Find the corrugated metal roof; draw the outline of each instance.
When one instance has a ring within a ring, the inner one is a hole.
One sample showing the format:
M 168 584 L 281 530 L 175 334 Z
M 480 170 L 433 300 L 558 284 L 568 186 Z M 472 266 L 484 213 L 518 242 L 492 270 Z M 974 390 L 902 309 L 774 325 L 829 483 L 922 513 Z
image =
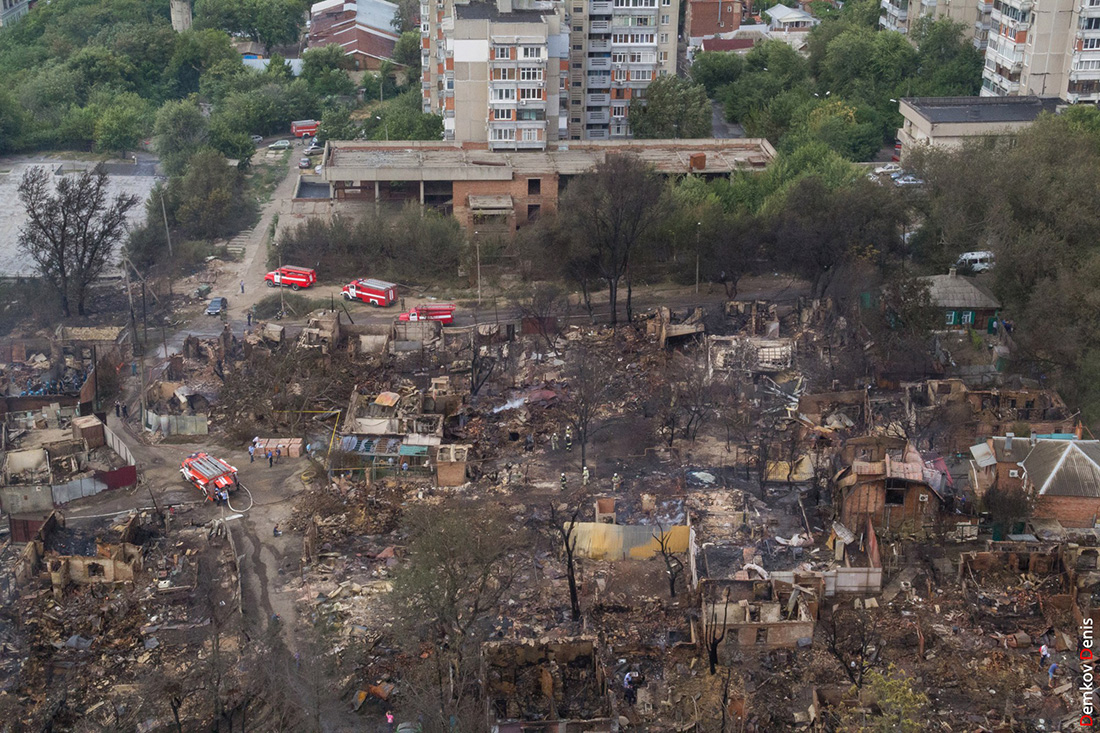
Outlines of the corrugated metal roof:
M 1039 440 L 1022 463 L 1031 484 L 1035 486 L 1039 495 L 1092 497 L 1100 499 L 1100 441 L 1077 441 Z
M 978 466 L 984 468 L 995 465 L 997 461 L 996 457 L 992 449 L 985 443 L 981 443 L 970 447 L 970 451 Z

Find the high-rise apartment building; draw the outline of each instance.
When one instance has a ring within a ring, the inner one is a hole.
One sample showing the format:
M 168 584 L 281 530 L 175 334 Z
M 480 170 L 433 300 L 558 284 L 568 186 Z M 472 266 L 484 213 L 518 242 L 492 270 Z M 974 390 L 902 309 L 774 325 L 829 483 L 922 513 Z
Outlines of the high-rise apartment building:
M 644 90 L 656 76 L 675 73 L 679 0 L 513 0 L 476 1 L 437 0 L 421 4 L 424 111 L 444 115 L 444 138 L 461 142 L 485 142 L 495 150 L 542 149 L 559 140 L 605 139 L 629 136 L 627 113 L 631 99 L 644 96 Z
M 985 96 L 1021 96 L 1058 97 L 1070 102 L 1100 102 L 1100 0 L 920 0 L 881 0 L 880 27 L 907 33 L 916 19 L 922 16 L 949 17 L 964 24 L 972 36 L 974 43 L 985 55 L 981 94 Z
M 983 96 L 1032 95 L 1045 97 L 1056 96 L 1070 102 L 1100 102 L 1100 0 L 994 0 L 981 92 Z

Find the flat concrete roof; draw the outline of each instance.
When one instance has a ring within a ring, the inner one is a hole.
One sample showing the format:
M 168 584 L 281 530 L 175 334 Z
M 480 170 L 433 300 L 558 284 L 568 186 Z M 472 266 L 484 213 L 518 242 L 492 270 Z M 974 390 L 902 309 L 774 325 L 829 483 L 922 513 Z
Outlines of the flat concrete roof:
M 326 181 L 360 181 L 511 180 L 515 175 L 526 176 L 550 173 L 575 175 L 589 171 L 605 160 L 608 154 L 625 153 L 636 155 L 663 174 L 691 173 L 691 155 L 706 154 L 705 166 L 699 172 L 720 174 L 765 167 L 776 153 L 767 140 L 754 138 L 675 140 L 571 141 L 545 151 L 494 151 L 448 143 L 417 141 L 385 142 L 329 141 L 323 174 Z
M 948 97 L 904 98 L 900 101 L 911 108 L 919 115 L 934 124 L 949 123 L 973 123 L 1032 122 L 1044 111 L 1053 112 L 1062 101 L 1057 98 L 1042 98 L 1034 96 L 1023 97 Z

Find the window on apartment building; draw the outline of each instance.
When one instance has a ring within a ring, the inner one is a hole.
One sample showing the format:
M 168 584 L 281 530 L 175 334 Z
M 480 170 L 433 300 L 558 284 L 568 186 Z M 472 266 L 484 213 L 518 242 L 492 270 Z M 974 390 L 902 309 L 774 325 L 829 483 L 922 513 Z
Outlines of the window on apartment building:
M 658 56 L 660 63 L 664 63 L 668 61 L 668 51 L 661 51 Z
M 661 33 L 659 37 L 659 43 L 663 44 L 667 43 L 669 39 L 669 33 Z M 650 38 L 652 43 L 652 35 Z
M 582 69 L 583 67 L 583 63 L 581 62 L 573 62 L 571 66 L 571 68 L 576 69 Z
M 542 57 L 541 48 L 537 46 L 522 46 L 522 59 L 539 59 Z
M 627 59 L 627 54 L 622 52 L 617 52 L 612 54 L 612 62 L 617 64 L 620 63 L 625 63 Z
M 424 33 L 428 33 L 430 32 L 430 28 L 429 23 L 425 22 L 421 26 L 423 34 Z
M 614 89 L 612 92 L 613 98 L 618 99 L 625 99 L 625 90 L 621 89 Z
M 613 5 L 617 8 L 649 8 L 656 7 L 656 0 L 614 0 Z
M 623 104 L 619 104 L 611 106 L 611 112 L 612 116 L 619 117 L 625 117 L 627 114 L 627 105 Z
M 506 46 L 494 46 L 494 58 L 499 60 L 508 59 L 511 57 L 511 49 Z
M 1095 50 L 1100 49 L 1100 38 L 1084 38 L 1082 48 L 1084 50 Z
M 572 105 L 576 106 L 581 104 L 581 100 L 577 99 L 572 99 L 571 102 Z
M 517 119 L 521 121 L 540 121 L 545 119 L 544 113 L 542 110 L 532 109 L 521 109 L 517 111 Z
M 653 72 L 649 70 L 635 70 L 632 74 L 632 81 L 648 81 L 652 80 L 653 76 Z
M 521 100 L 542 100 L 542 93 L 540 89 L 525 88 L 521 88 L 519 96 Z
M 671 0 L 661 0 L 661 3 L 662 7 L 670 7 L 671 5 Z
M 531 128 L 526 128 L 522 130 L 522 140 L 526 142 L 536 142 L 540 140 L 540 130 Z
M 582 32 L 585 30 L 584 29 L 583 25 L 574 25 L 573 27 L 573 31 L 578 32 Z
M 516 70 L 513 68 L 494 68 L 492 71 L 492 80 L 497 81 L 516 81 Z
M 572 48 L 573 48 L 574 51 L 582 51 L 583 49 L 583 45 L 581 44 L 574 44 Z
M 631 25 L 638 27 L 649 27 L 653 25 L 653 17 L 649 16 L 635 16 Z
M 668 76 L 668 70 L 666 69 L 661 69 L 659 72 L 659 76 L 664 77 Z
M 578 123 L 578 125 L 581 121 L 581 118 L 577 117 L 573 117 L 572 119 L 571 117 L 571 123 Z M 574 138 L 577 139 L 579 138 Z
M 494 128 L 490 130 L 490 139 L 494 141 L 515 141 L 515 128 Z
M 493 119 L 496 121 L 511 121 L 511 110 L 506 108 L 498 108 L 493 110 Z
M 660 25 L 665 26 L 670 25 L 670 16 L 667 14 L 662 14 L 660 18 Z
M 1082 21 L 1082 28 L 1085 30 L 1093 30 L 1100 29 L 1100 18 L 1083 18 Z
M 613 80 L 617 82 L 624 82 L 629 79 L 628 72 L 624 70 L 615 70 L 613 73 Z
M 512 88 L 494 88 L 492 91 L 492 101 L 515 101 L 516 97 L 516 89 Z
M 543 70 L 540 68 L 520 68 L 520 81 L 543 81 Z
M 974 323 L 975 313 L 972 311 L 963 311 L 961 314 L 961 323 L 964 325 L 971 325 Z

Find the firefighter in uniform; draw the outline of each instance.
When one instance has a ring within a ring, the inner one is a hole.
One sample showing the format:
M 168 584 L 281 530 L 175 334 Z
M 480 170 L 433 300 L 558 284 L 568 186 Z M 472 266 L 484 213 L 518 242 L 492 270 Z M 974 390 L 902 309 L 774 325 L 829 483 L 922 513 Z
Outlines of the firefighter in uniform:
M 564 438 L 564 442 L 565 450 L 571 452 L 573 441 L 573 436 L 571 426 L 567 426 L 565 430 Z
M 622 483 L 622 478 L 617 472 L 613 474 L 612 480 L 612 489 L 616 492 L 620 491 Z
M 582 486 L 587 486 L 589 481 L 590 475 L 589 468 L 585 464 L 582 468 Z
M 563 492 L 567 490 L 567 480 L 566 473 L 563 471 L 560 476 L 560 485 Z

